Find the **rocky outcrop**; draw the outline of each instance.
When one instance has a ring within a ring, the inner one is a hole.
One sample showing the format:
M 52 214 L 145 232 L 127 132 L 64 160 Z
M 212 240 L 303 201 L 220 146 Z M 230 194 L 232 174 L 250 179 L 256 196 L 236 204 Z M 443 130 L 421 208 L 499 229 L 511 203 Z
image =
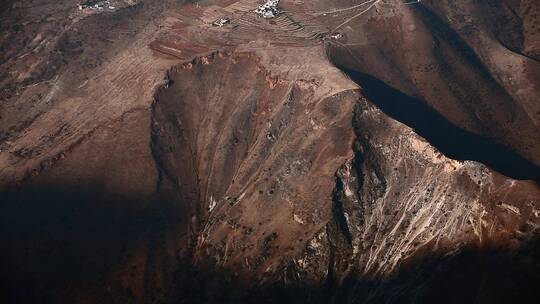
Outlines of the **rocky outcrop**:
M 209 266 L 235 274 L 232 277 L 261 279 L 264 273 L 274 273 L 300 251 L 311 234 L 324 226 L 331 216 L 328 199 L 333 191 L 335 169 L 352 156 L 353 131 L 350 126 L 353 106 L 358 96 L 353 87 L 330 86 L 329 83 L 349 82 L 334 68 L 327 67 L 325 76 L 313 72 L 308 80 L 294 75 L 282 76 L 264 68 L 265 59 L 251 53 L 237 53 L 229 54 L 218 52 L 182 65 L 168 73 L 169 85 L 158 92 L 153 107 L 153 154 L 159 166 L 162 177 L 158 186 L 159 192 L 169 192 L 190 211 L 186 214 L 192 222 L 187 228 L 190 241 L 189 250 L 195 265 Z M 291 71 L 303 71 L 302 64 L 290 64 Z M 312 60 L 311 66 L 324 66 L 324 61 Z
M 537 209 L 539 190 L 536 183 L 506 179 L 488 169 L 484 165 L 470 161 L 457 161 L 447 158 L 404 125 L 390 119 L 365 100 L 357 104 L 355 119 L 355 129 L 358 136 L 357 157 L 338 171 L 338 186 L 335 198 L 335 218 L 328 228 L 331 234 L 329 240 L 335 258 L 331 261 L 336 289 L 333 300 L 337 303 L 362 301 L 377 303 L 399 298 L 404 301 L 436 299 L 443 302 L 450 301 L 472 302 L 480 294 L 495 302 L 512 301 L 511 295 L 499 298 L 492 296 L 499 293 L 499 288 L 508 288 L 500 277 L 486 278 L 489 268 L 508 258 L 493 252 L 517 249 L 523 240 L 531 239 L 538 224 Z M 473 276 L 460 282 L 455 276 L 464 269 L 457 270 L 448 265 L 464 262 Z M 517 276 L 527 276 L 528 271 L 521 269 L 523 262 L 516 262 Z M 525 280 L 518 289 L 526 292 L 532 283 Z M 453 296 L 456 287 L 461 291 Z M 448 280 L 440 277 L 448 275 Z

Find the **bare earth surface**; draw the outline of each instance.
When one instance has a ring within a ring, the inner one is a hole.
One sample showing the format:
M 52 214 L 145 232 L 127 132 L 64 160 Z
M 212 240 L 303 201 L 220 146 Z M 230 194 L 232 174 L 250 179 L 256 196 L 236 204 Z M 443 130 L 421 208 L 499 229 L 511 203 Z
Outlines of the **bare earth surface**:
M 540 245 L 540 2 L 532 0 L 424 0 L 420 2 L 391 0 L 280 1 L 281 14 L 268 20 L 253 12 L 262 3 L 254 0 L 198 1 L 108 0 L 101 9 L 80 6 L 77 0 L 0 2 L 0 300 L 4 303 L 537 303 L 540 298 Z M 223 26 L 212 25 L 222 17 L 230 21 Z

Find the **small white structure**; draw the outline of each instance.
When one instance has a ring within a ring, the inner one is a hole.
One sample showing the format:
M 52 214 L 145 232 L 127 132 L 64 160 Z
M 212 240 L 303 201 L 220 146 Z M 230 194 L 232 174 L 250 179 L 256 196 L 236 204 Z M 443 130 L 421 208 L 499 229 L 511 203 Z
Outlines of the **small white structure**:
M 215 26 L 222 27 L 231 22 L 229 18 L 223 17 L 225 18 L 221 18 L 213 22 L 212 25 Z
M 217 203 L 217 201 L 212 197 L 214 196 L 210 196 L 210 202 L 208 207 L 208 211 L 210 212 L 216 207 Z
M 107 8 L 112 10 L 116 8 L 115 7 L 111 5 L 110 1 L 106 0 L 104 1 L 92 0 L 88 0 L 78 5 L 79 10 L 89 9 L 94 10 L 103 10 Z
M 278 16 L 281 12 L 281 11 L 278 6 L 279 4 L 279 0 L 267 0 L 264 4 L 260 5 L 254 12 L 260 15 L 264 18 L 273 18 Z
M 336 33 L 331 35 L 330 34 L 330 38 L 336 40 L 340 39 L 344 36 L 340 33 Z

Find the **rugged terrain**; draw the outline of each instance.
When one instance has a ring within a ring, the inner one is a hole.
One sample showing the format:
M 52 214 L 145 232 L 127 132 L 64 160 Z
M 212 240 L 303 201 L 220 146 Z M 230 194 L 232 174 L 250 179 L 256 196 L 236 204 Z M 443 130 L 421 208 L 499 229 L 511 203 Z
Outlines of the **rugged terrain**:
M 533 0 L 424 0 L 420 2 L 391 0 L 281 1 L 279 17 L 265 19 L 253 12 L 261 3 L 253 0 L 201 1 L 58 1 L 32 0 L 0 2 L 0 242 L 1 300 L 5 303 L 487 303 L 536 303 L 540 297 L 540 248 L 538 244 L 540 208 L 540 3 Z M 221 17 L 230 20 L 222 26 L 212 24 Z

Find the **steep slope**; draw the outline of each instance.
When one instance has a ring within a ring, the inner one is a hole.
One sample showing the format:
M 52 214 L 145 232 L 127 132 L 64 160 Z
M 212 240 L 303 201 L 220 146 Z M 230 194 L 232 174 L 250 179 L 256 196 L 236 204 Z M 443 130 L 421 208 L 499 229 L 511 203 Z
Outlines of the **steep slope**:
M 538 299 L 538 229 L 540 222 L 538 81 L 537 4 L 533 1 L 425 1 L 405 4 L 401 1 L 281 1 L 282 15 L 266 20 L 251 11 L 260 4 L 255 0 L 227 1 L 111 1 L 107 9 L 79 9 L 76 1 L 3 2 L 2 35 L 0 138 L 0 242 L 6 247 L 0 252 L 1 292 L 5 303 L 280 303 L 433 303 L 509 303 Z M 211 25 L 221 17 L 231 18 L 224 27 Z
M 455 125 L 493 140 L 515 151 L 538 166 L 539 144 L 539 111 L 537 99 L 540 94 L 540 87 L 537 76 L 540 72 L 539 62 L 535 58 L 533 32 L 539 22 L 536 18 L 539 5 L 533 1 L 428 1 L 404 5 L 398 1 L 374 1 L 366 12 L 342 25 L 336 22 L 333 30 L 342 34 L 343 38 L 333 42 L 332 50 L 334 61 L 340 66 L 378 79 L 409 96 L 418 99 L 429 105 Z M 523 27 L 524 22 L 529 22 L 531 28 Z M 521 47 L 532 51 L 520 51 Z M 515 47 L 507 46 L 515 43 Z

